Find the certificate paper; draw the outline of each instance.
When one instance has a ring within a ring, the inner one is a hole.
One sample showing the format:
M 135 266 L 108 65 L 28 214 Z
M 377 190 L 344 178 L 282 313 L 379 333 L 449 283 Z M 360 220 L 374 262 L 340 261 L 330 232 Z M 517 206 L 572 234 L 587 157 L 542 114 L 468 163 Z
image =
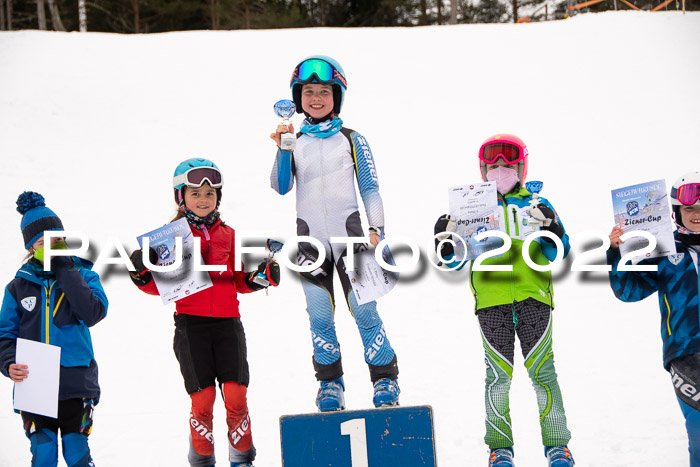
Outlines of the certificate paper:
M 14 392 L 14 409 L 45 416 L 57 419 L 59 387 L 61 347 L 50 345 L 26 339 L 18 338 L 16 342 L 16 355 L 15 359 L 17 364 L 27 365 L 29 373 L 27 378 L 21 382 L 15 383 Z
M 657 246 L 647 257 L 655 257 L 676 254 L 675 241 L 673 235 L 673 223 L 670 215 L 666 187 L 664 179 L 612 190 L 612 197 L 615 223 L 626 233 L 630 231 L 639 230 L 647 231 L 656 238 Z M 640 249 L 647 245 L 647 241 L 641 237 L 629 239 L 619 245 L 621 255 Z
M 162 300 L 165 305 L 213 286 L 210 275 L 205 271 L 194 271 L 194 236 L 186 219 L 182 218 L 174 222 L 142 235 L 137 238 L 139 245 L 143 248 L 142 237 L 149 237 L 149 246 L 157 252 L 158 256 L 157 266 L 165 266 L 174 264 L 178 256 L 182 256 L 182 263 L 174 271 L 164 272 L 152 272 L 155 283 Z M 182 238 L 182 251 L 177 251 L 176 241 L 177 237 Z
M 371 302 L 385 295 L 391 291 L 397 282 L 397 275 L 393 272 L 382 269 L 375 258 L 375 250 L 366 250 L 354 255 L 354 271 L 346 271 L 356 298 L 359 305 Z M 388 247 L 384 247 L 382 258 L 388 264 L 395 264 Z
M 466 258 L 464 252 L 464 244 L 456 239 L 455 258 L 461 261 L 462 259 L 471 260 L 486 252 L 502 246 L 502 240 L 496 236 L 477 241 L 472 237 L 489 230 L 498 230 L 499 215 L 496 184 L 492 182 L 486 182 L 448 188 L 450 215 L 456 218 L 457 225 L 455 234 L 463 238 L 468 246 Z

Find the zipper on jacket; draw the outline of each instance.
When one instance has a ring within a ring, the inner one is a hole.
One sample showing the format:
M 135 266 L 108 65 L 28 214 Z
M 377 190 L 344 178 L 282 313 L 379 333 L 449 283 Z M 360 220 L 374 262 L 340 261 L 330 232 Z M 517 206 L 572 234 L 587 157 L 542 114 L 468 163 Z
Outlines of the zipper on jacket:
M 61 303 L 63 298 L 64 298 L 65 294 L 62 292 L 54 308 L 53 313 L 54 318 L 57 311 L 57 310 Z
M 505 195 L 501 195 L 503 196 L 498 196 L 498 201 L 501 201 L 503 204 L 503 213 L 504 217 L 503 222 L 506 232 L 505 232 L 510 238 L 510 218 L 508 214 L 508 203 Z M 515 293 L 515 289 L 513 284 L 514 278 L 514 267 L 510 272 L 510 280 L 509 280 L 511 291 L 511 297 L 514 303 L 516 299 Z M 507 263 L 512 265 L 512 258 L 511 254 L 510 249 L 504 254 L 504 258 L 509 262 Z M 516 229 L 516 237 L 517 235 L 517 229 L 518 231 L 517 221 L 514 213 L 514 225 Z M 512 211 L 515 213 L 515 210 Z
M 324 138 L 318 138 L 318 142 L 319 150 L 318 152 L 320 164 L 321 182 L 321 186 L 322 194 L 321 196 L 322 202 L 324 221 L 325 219 L 324 225 L 327 234 L 329 232 L 328 225 L 328 218 L 326 201 L 325 189 L 326 175 L 324 171 L 324 164 L 323 149 Z M 353 191 L 354 189 L 354 181 L 353 183 Z
M 671 311 L 670 306 L 668 302 L 666 294 L 664 292 L 663 298 L 664 296 L 664 301 L 666 305 L 667 311 L 667 320 L 666 320 L 668 335 L 671 336 L 672 332 L 671 333 L 670 322 L 670 317 Z
M 514 304 L 516 300 L 516 294 L 514 284 L 514 274 L 515 272 L 513 267 L 511 267 L 509 284 L 511 289 L 511 297 Z M 516 238 L 519 236 L 519 229 L 517 219 L 517 211 L 515 207 L 511 209 Z M 508 207 L 507 201 L 505 195 L 503 199 L 506 214 L 507 218 L 505 222 L 508 236 L 510 237 L 510 218 L 508 218 Z M 508 262 L 511 266 L 513 265 L 513 261 L 510 249 L 506 252 Z
M 44 290 L 46 295 L 45 318 L 45 343 L 48 344 L 50 343 L 50 322 L 52 318 L 52 315 L 50 311 L 50 298 L 53 286 L 55 285 L 55 280 L 48 288 L 44 285 Z

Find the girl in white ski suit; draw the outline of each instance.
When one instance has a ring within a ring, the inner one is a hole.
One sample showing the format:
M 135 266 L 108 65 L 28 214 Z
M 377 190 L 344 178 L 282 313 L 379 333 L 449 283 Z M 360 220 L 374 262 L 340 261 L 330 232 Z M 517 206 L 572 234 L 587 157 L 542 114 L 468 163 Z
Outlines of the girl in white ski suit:
M 314 119 L 307 113 L 293 153 L 278 149 L 271 175 L 271 187 L 283 195 L 291 191 L 296 178 L 297 235 L 310 236 L 321 242 L 325 250 L 325 259 L 321 266 L 310 272 L 300 273 L 307 304 L 314 350 L 313 361 L 317 379 L 322 382 L 320 392 L 324 391 L 324 382 L 335 382 L 342 387 L 338 389 L 341 399 L 344 388 L 340 348 L 336 335 L 334 319 L 333 272 L 334 263 L 340 279 L 348 306 L 358 326 L 365 350 L 365 358 L 376 393 L 377 382 L 388 379 L 394 385 L 398 375 L 396 355 L 388 340 L 374 301 L 362 305 L 358 305 L 345 269 L 347 243 L 331 243 L 331 237 L 364 237 L 363 233 L 354 183 L 356 179 L 365 208 L 371 232 L 379 235 L 384 226 L 383 204 L 379 192 L 377 174 L 371 150 L 365 138 L 357 132 L 342 126 L 342 121 L 335 114 L 339 113 L 338 92 L 334 87 L 335 110 L 323 119 Z M 320 254 L 313 243 L 299 242 L 298 265 L 313 264 Z M 343 409 L 343 405 L 326 409 L 317 398 L 321 411 Z M 354 244 L 354 253 L 367 249 L 364 244 Z M 375 394 L 375 405 L 383 405 L 383 399 Z M 301 92 L 301 84 L 296 90 L 293 82 L 293 94 Z M 299 111 L 301 100 L 294 98 Z

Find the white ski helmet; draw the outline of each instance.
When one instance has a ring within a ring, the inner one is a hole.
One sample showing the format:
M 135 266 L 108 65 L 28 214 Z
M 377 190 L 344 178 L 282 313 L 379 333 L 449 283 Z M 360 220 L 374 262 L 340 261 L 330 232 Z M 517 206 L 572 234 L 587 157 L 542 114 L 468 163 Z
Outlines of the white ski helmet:
M 687 173 L 681 177 L 673 184 L 670 195 L 674 218 L 677 225 L 685 228 L 682 223 L 680 212 L 681 205 L 691 205 L 700 204 L 700 172 L 696 171 Z

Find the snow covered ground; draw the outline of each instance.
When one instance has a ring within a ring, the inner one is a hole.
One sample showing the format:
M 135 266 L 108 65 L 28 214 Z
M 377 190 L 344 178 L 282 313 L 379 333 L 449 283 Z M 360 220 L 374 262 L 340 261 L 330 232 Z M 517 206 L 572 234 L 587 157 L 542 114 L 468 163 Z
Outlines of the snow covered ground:
M 289 75 L 300 58 L 319 52 L 339 59 L 350 81 L 342 114 L 345 124 L 365 134 L 375 154 L 385 207 L 387 235 L 411 236 L 426 250 L 436 217 L 447 210 L 447 187 L 480 180 L 476 154 L 483 139 L 499 131 L 521 135 L 530 149 L 530 180 L 544 180 L 543 194 L 554 203 L 572 238 L 574 253 L 595 246 L 579 234 L 592 229 L 607 234 L 612 226 L 611 189 L 661 178 L 669 185 L 685 171 L 698 170 L 697 135 L 700 124 L 700 14 L 614 12 L 576 16 L 571 20 L 534 24 L 465 25 L 403 29 L 325 29 L 178 33 L 130 36 L 26 31 L 0 33 L 0 207 L 5 220 L 0 236 L 4 251 L 0 282 L 11 280 L 24 255 L 14 201 L 22 190 L 40 191 L 67 227 L 89 233 L 93 258 L 113 235 L 134 250 L 136 236 L 169 221 L 174 211 L 170 177 L 177 162 L 195 155 L 210 158 L 222 168 L 226 178 L 222 208 L 223 218 L 239 231 L 264 231 L 283 240 L 295 234 L 294 195 L 280 197 L 268 187 L 275 146 L 267 137 L 278 121 L 271 108 L 275 101 L 289 96 Z M 554 348 L 572 439 L 570 446 L 579 466 L 687 466 L 687 436 L 668 375 L 662 368 L 657 298 L 627 305 L 614 299 L 605 275 L 572 273 L 568 262 L 557 274 Z M 103 392 L 90 442 L 97 466 L 186 466 L 189 403 L 172 350 L 172 310 L 134 288 L 122 269 L 105 271 L 102 280 L 110 300 L 109 317 L 92 330 Z M 389 337 L 399 356 L 402 406 L 431 404 L 435 413 L 437 455 L 441 466 L 485 465 L 482 347 L 465 272 L 441 274 L 422 261 L 420 270 L 404 275 L 396 289 L 378 303 Z M 279 415 L 314 412 L 315 383 L 303 293 L 294 274 L 285 270 L 279 289 L 240 297 L 252 375 L 249 400 L 259 467 L 280 466 Z M 511 400 L 518 466 L 544 465 L 534 393 L 517 353 Z M 347 405 L 353 409 L 371 407 L 371 388 L 358 334 L 341 298 L 336 317 L 344 354 Z M 29 465 L 30 454 L 19 417 L 12 412 L 12 383 L 0 380 L 0 466 Z M 224 406 L 217 400 L 215 426 L 219 464 L 227 464 Z

